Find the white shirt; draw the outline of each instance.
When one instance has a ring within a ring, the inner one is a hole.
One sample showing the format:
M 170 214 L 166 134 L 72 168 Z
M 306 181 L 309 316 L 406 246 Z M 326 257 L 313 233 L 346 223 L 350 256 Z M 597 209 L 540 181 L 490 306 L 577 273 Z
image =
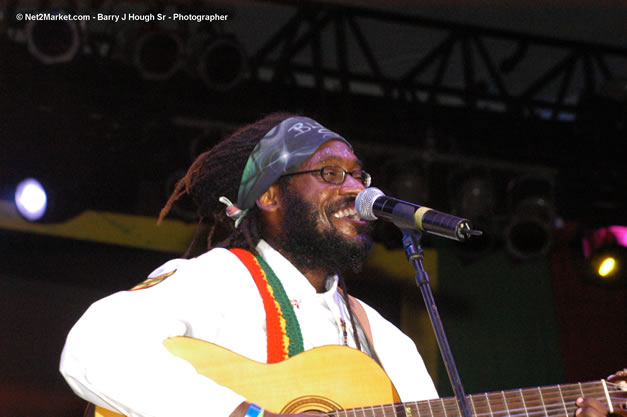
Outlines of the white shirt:
M 196 372 L 190 363 L 171 354 L 161 343 L 168 337 L 187 336 L 212 342 L 259 362 L 267 362 L 266 318 L 261 297 L 249 272 L 237 257 L 225 249 L 214 249 L 191 260 L 177 259 L 168 262 L 153 272 L 149 277 L 156 277 L 168 272 L 177 271 L 159 284 L 140 290 L 118 292 L 94 303 L 70 331 L 61 357 L 60 370 L 75 393 L 86 400 L 128 416 L 228 416 L 246 398 Z M 327 280 L 327 291 L 319 294 L 305 277 L 289 261 L 262 240 L 257 248 L 281 282 L 293 305 L 301 329 L 305 350 L 318 346 L 344 343 L 344 334 L 340 319 L 348 314 L 337 290 L 337 277 Z M 371 308 L 362 302 L 367 313 L 377 355 L 403 401 L 415 401 L 437 397 L 437 393 L 412 340 Z M 348 346 L 355 346 L 352 328 L 348 324 Z

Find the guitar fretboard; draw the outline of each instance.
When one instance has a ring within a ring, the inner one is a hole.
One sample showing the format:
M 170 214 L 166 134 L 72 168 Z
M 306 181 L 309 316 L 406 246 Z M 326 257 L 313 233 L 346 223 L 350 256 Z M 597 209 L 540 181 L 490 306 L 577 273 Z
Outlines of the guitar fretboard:
M 622 408 L 626 402 L 624 394 L 616 394 L 620 391 L 616 385 L 605 381 L 547 386 L 468 395 L 467 399 L 471 414 L 475 417 L 573 417 L 577 407 L 575 402 L 578 397 L 593 397 L 602 401 L 610 409 Z M 455 397 L 415 402 L 388 404 L 335 411 L 325 414 L 332 417 L 461 417 L 461 412 Z

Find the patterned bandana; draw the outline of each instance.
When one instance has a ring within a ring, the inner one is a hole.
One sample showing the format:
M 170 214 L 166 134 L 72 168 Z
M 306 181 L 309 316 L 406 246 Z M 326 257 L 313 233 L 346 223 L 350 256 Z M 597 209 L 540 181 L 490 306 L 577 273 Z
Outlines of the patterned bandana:
M 334 139 L 343 141 L 352 149 L 348 141 L 338 134 L 326 128 L 314 120 L 306 117 L 292 117 L 283 121 L 271 129 L 260 141 L 255 147 L 248 159 L 242 175 L 237 198 L 237 207 L 244 211 L 253 207 L 258 198 L 282 175 L 298 168 L 323 144 Z

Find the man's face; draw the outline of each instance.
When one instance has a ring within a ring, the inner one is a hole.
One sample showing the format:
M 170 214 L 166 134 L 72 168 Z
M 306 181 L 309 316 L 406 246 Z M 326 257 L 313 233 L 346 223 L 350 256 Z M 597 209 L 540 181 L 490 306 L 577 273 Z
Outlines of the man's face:
M 283 249 L 296 257 L 296 262 L 309 267 L 322 267 L 330 273 L 337 273 L 348 267 L 357 270 L 372 245 L 370 234 L 371 227 L 369 223 L 359 218 L 354 209 L 355 196 L 365 188 L 361 181 L 347 174 L 342 184 L 332 184 L 323 180 L 319 174 L 304 174 L 291 177 L 287 186 L 282 189 L 281 199 L 283 208 L 281 225 L 282 233 Z M 317 152 L 308 159 L 298 171 L 318 170 L 326 166 L 338 166 L 349 172 L 361 168 L 361 163 L 347 145 L 340 141 L 330 141 L 320 147 Z

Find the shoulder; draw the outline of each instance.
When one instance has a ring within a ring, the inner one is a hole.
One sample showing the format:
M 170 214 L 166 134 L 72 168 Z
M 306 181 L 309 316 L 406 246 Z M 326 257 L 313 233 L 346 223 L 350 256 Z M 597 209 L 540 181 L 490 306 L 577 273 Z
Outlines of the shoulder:
M 168 284 L 180 283 L 194 281 L 209 283 L 216 280 L 208 280 L 207 278 L 219 276 L 232 278 L 243 277 L 248 275 L 247 269 L 237 257 L 229 250 L 222 248 L 215 248 L 197 257 L 189 259 L 178 258 L 169 260 L 151 272 L 144 281 L 132 288 L 134 290 L 147 288 L 163 282 L 167 279 Z
M 218 267 L 227 266 L 229 267 L 238 266 L 239 260 L 231 251 L 223 248 L 214 248 L 197 257 L 189 259 L 178 258 L 169 260 L 157 268 L 148 275 L 148 278 L 154 278 L 181 270 L 188 272 L 199 269 L 204 269 L 210 267 L 214 268 Z
M 382 316 L 379 312 L 364 301 L 356 297 L 352 297 L 355 301 L 359 302 L 364 309 L 368 317 L 369 321 L 387 326 L 387 325 L 394 326 L 394 325 Z

